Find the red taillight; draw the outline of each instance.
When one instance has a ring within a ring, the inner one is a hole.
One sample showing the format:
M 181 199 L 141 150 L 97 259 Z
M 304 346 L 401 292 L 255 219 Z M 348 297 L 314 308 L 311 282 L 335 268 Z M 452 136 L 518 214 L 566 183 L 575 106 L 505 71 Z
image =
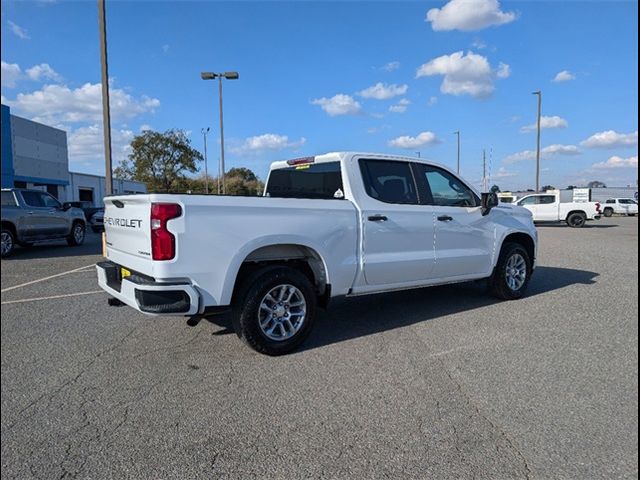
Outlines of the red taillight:
M 597 213 L 602 213 L 601 210 L 601 204 L 598 202 L 596 202 L 596 207 Z
M 152 256 L 153 260 L 172 260 L 175 256 L 175 237 L 167 228 L 167 221 L 179 217 L 182 213 L 181 205 L 166 203 L 152 203 L 151 208 L 151 240 Z

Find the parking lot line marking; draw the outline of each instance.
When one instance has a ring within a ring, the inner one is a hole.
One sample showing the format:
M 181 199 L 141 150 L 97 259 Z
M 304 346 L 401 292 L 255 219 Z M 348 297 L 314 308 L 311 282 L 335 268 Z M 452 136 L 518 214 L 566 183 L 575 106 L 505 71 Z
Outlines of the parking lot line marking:
M 1 302 L 0 305 L 4 305 L 22 303 L 36 301 L 64 298 L 70 297 L 87 295 L 101 293 L 105 292 L 102 290 L 98 290 L 94 291 L 84 292 L 57 295 L 44 297 L 39 297 Z
M 2 293 L 33 284 L 37 283 L 65 275 L 78 272 L 87 268 L 96 266 L 95 264 L 91 264 L 68 271 L 46 277 L 28 282 L 18 285 L 10 287 L 0 290 L 0 293 Z

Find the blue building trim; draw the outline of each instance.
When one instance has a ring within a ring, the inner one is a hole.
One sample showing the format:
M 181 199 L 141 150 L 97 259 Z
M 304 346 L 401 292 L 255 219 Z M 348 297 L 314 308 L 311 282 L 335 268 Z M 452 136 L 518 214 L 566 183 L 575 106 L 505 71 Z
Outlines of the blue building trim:
M 13 156 L 10 107 L 1 104 L 1 116 L 0 120 L 1 138 L 1 166 L 0 170 L 1 178 L 1 184 L 2 188 L 9 188 L 13 187 L 14 177 Z
M 55 179 L 42 178 L 38 177 L 22 176 L 17 176 L 13 175 L 13 181 L 19 181 L 37 184 L 62 185 L 69 185 L 69 181 L 65 180 Z M 11 186 L 13 188 L 13 182 Z

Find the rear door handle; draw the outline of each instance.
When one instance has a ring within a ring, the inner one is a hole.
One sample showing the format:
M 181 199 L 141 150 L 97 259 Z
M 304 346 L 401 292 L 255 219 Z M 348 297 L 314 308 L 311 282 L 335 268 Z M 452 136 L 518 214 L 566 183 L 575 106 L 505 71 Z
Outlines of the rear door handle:
M 372 215 L 368 217 L 369 222 L 370 221 L 387 221 L 388 219 L 386 216 L 382 215 Z
M 438 216 L 437 219 L 439 221 L 451 221 L 454 219 L 450 216 L 446 215 L 440 215 L 442 216 Z

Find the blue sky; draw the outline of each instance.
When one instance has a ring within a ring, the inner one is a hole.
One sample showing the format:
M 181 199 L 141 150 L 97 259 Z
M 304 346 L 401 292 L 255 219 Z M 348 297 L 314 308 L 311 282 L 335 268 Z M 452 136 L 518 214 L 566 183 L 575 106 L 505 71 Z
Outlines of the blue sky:
M 180 128 L 190 132 L 194 147 L 202 149 L 201 127 L 211 126 L 209 160 L 211 172 L 218 157 L 217 84 L 200 80 L 200 71 L 238 70 L 241 79 L 224 83 L 226 166 L 248 166 L 264 178 L 272 160 L 336 150 L 360 150 L 417 155 L 453 166 L 456 160 L 455 130 L 462 131 L 462 176 L 479 183 L 483 147 L 490 159 L 491 182 L 506 188 L 525 188 L 534 186 L 535 130 L 527 131 L 537 115 L 534 89 L 543 91 L 542 182 L 562 187 L 598 179 L 617 186 L 637 184 L 638 5 L 634 2 L 498 2 L 494 0 L 454 0 L 447 2 L 107 2 L 107 13 L 115 157 L 124 158 L 130 138 L 145 128 L 160 130 Z M 96 2 L 33 1 L 2 1 L 2 102 L 11 106 L 13 113 L 66 129 L 72 170 L 103 174 L 100 96 L 100 73 Z

